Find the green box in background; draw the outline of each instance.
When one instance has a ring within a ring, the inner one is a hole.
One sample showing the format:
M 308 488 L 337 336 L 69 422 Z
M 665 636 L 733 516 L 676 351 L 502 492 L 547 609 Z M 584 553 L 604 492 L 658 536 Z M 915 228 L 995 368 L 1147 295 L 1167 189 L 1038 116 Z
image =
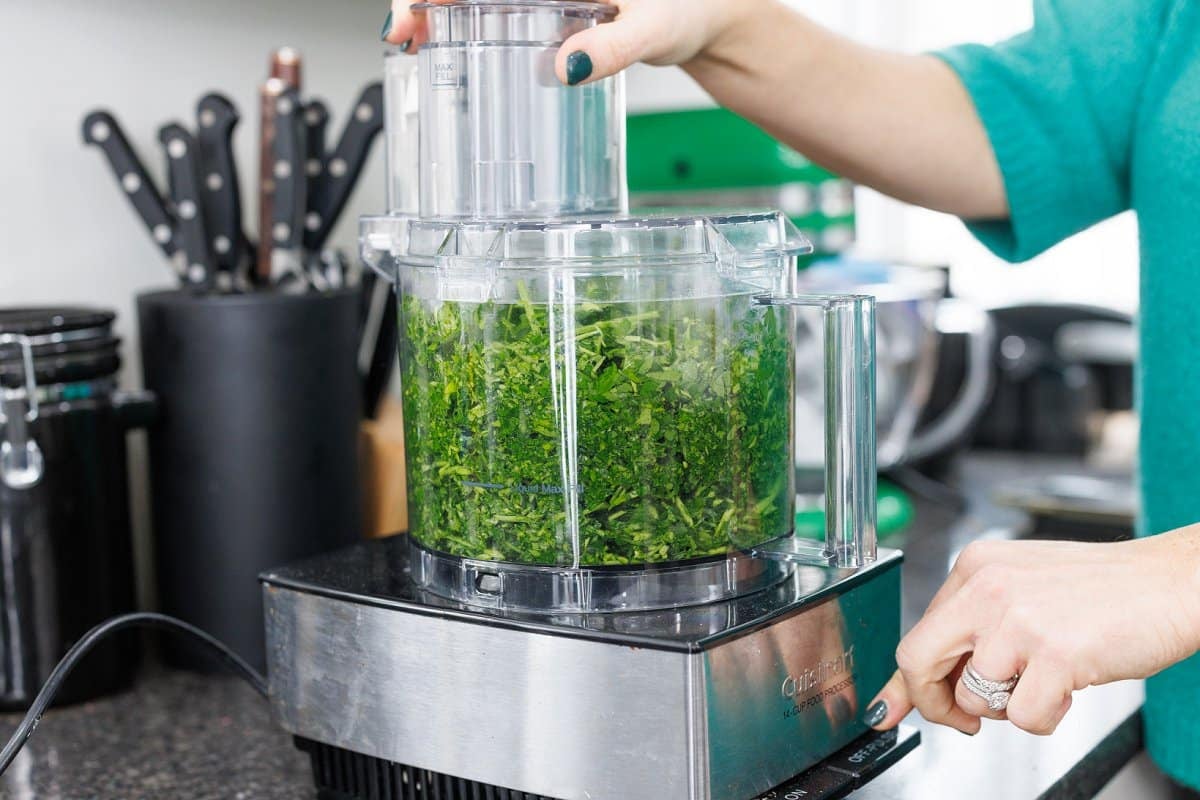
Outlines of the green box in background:
M 853 184 L 816 165 L 796 151 L 780 143 L 748 121 L 722 108 L 631 115 L 628 120 L 628 171 L 632 205 L 636 208 L 672 207 L 695 208 L 766 208 L 782 210 L 815 245 L 814 258 L 840 254 L 854 242 L 856 221 Z

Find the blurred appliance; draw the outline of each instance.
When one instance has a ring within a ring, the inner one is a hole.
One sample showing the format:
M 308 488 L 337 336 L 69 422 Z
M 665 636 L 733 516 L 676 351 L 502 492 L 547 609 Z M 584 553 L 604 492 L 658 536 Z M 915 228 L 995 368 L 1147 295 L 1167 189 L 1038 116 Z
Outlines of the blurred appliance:
M 997 329 L 996 366 L 997 388 L 974 440 L 979 447 L 1085 456 L 1096 440 L 1096 421 L 1105 413 L 1133 409 L 1133 376 L 1137 345 L 1136 333 L 1131 316 L 1109 309 L 1076 305 L 1019 305 L 991 310 Z
M 855 241 L 855 217 L 854 184 L 816 165 L 796 151 L 780 143 L 743 118 L 722 108 L 630 115 L 627 123 L 630 202 L 634 208 L 657 208 L 780 209 L 813 244 L 815 258 L 841 253 Z
M 111 616 L 135 610 L 135 581 L 127 481 L 126 432 L 146 425 L 154 407 L 150 395 L 116 391 L 120 341 L 113 333 L 114 312 L 85 308 L 0 308 L 0 709 L 27 708 L 60 657 L 92 626 Z M 56 702 L 78 702 L 122 687 L 131 679 L 140 654 L 135 642 L 102 643 L 90 658 L 89 669 L 71 674 Z
M 990 398 L 993 387 L 991 360 L 995 338 L 994 326 L 986 312 L 964 301 L 946 297 L 947 273 L 940 269 L 843 258 L 819 261 L 801 273 L 799 280 L 800 291 L 819 293 L 854 291 L 877 297 L 877 398 L 878 462 L 881 473 L 936 457 L 968 441 Z M 823 403 L 819 384 L 811 373 L 798 397 L 797 432 L 807 440 L 811 464 L 819 464 L 819 452 L 813 448 L 810 433 L 822 417 Z M 966 344 L 961 368 L 947 384 L 947 398 L 933 415 L 926 410 L 940 370 L 945 340 L 960 335 Z M 806 364 L 819 357 L 819 336 L 808 336 L 810 351 L 797 357 Z
M 902 531 L 912 520 L 914 511 L 909 491 L 927 494 L 936 501 L 956 505 L 961 501 L 954 492 L 913 472 L 934 460 L 946 463 L 969 442 L 993 388 L 991 357 L 994 346 L 994 327 L 985 311 L 962 301 L 946 297 L 946 270 L 840 258 L 820 261 L 799 273 L 799 290 L 817 293 L 852 291 L 874 295 L 877 300 L 877 399 L 878 463 L 881 475 L 878 512 L 880 537 Z M 809 369 L 798 385 L 796 420 L 799 504 L 798 529 L 815 538 L 821 531 L 822 454 L 813 444 L 814 426 L 819 425 L 823 412 L 822 388 Z M 810 316 L 802 323 L 808 330 L 805 350 L 798 355 L 798 363 L 810 363 L 820 356 L 820 340 L 815 326 L 820 322 Z M 950 386 L 948 399 L 934 415 L 926 412 L 934 384 Z M 957 354 L 957 338 L 964 345 L 951 383 L 943 376 L 946 353 Z
M 1029 512 L 1035 537 L 1045 529 L 1058 539 L 1064 536 L 1089 541 L 1108 541 L 1132 537 L 1139 503 L 1131 471 L 1135 444 L 1131 435 L 1123 446 L 1111 436 L 1104 436 L 1107 421 L 1133 410 L 1133 379 L 1137 350 L 1136 330 L 1131 316 L 1114 310 L 1087 306 L 1046 304 L 1010 306 L 991 311 L 999 333 L 994 359 L 998 388 L 976 436 L 976 446 L 1075 457 L 1101 455 L 1108 465 L 1101 474 L 1080 475 L 1068 470 L 1061 474 L 1008 481 L 994 488 L 996 501 Z M 1125 425 L 1127 435 L 1137 426 Z
M 996 486 L 992 499 L 999 504 L 1021 509 L 1031 516 L 1032 528 L 1029 538 L 1047 536 L 1056 540 L 1071 539 L 1082 541 L 1115 541 L 1132 538 L 1140 502 L 1132 478 L 1129 474 L 1118 476 L 1102 474 L 1092 475 L 1066 473 L 1017 479 Z

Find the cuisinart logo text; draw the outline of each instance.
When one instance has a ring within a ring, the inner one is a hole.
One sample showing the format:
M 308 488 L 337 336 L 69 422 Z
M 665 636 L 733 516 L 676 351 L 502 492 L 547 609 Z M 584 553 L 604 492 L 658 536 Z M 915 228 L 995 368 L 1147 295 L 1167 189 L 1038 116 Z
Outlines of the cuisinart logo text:
M 781 685 L 781 692 L 784 697 L 790 699 L 802 698 L 820 687 L 833 678 L 853 672 L 854 645 L 836 658 L 826 661 L 820 661 L 815 665 L 795 675 L 788 675 Z

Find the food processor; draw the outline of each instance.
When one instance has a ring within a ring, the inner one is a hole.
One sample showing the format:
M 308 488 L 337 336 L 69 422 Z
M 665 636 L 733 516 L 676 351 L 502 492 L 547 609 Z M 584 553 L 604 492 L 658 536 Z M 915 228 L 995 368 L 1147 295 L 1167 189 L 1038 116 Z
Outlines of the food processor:
M 315 781 L 326 798 L 544 798 L 548 800 L 748 800 L 759 797 L 843 796 L 916 746 L 915 731 L 870 732 L 860 720 L 866 705 L 892 674 L 899 633 L 901 555 L 876 548 L 874 299 L 866 295 L 802 294 L 795 264 L 812 246 L 777 212 L 642 216 L 628 213 L 624 150 L 624 86 L 620 75 L 577 87 L 564 87 L 553 74 L 556 49 L 572 33 L 613 20 L 615 8 L 590 2 L 460 0 L 413 7 L 427 19 L 428 37 L 416 57 L 395 53 L 387 58 L 389 213 L 360 221 L 363 260 L 396 286 L 411 531 L 263 574 L 270 690 L 275 715 L 312 758 Z M 825 414 L 811 435 L 825 455 L 826 538 L 818 542 L 794 535 L 798 471 L 797 387 L 814 374 L 823 377 Z M 798 345 L 805 312 L 820 313 L 823 352 L 810 359 Z

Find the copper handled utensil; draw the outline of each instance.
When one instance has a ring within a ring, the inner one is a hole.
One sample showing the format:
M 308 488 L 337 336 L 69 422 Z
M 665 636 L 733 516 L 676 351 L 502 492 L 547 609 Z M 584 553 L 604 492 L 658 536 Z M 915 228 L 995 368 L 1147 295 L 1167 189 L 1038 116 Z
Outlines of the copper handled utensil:
M 263 287 L 270 284 L 273 245 L 270 234 L 274 218 L 273 203 L 275 184 L 274 173 L 275 127 L 276 109 L 278 100 L 288 87 L 282 79 L 271 77 L 260 88 L 260 135 L 259 204 L 258 211 L 260 235 L 255 263 L 255 283 Z

